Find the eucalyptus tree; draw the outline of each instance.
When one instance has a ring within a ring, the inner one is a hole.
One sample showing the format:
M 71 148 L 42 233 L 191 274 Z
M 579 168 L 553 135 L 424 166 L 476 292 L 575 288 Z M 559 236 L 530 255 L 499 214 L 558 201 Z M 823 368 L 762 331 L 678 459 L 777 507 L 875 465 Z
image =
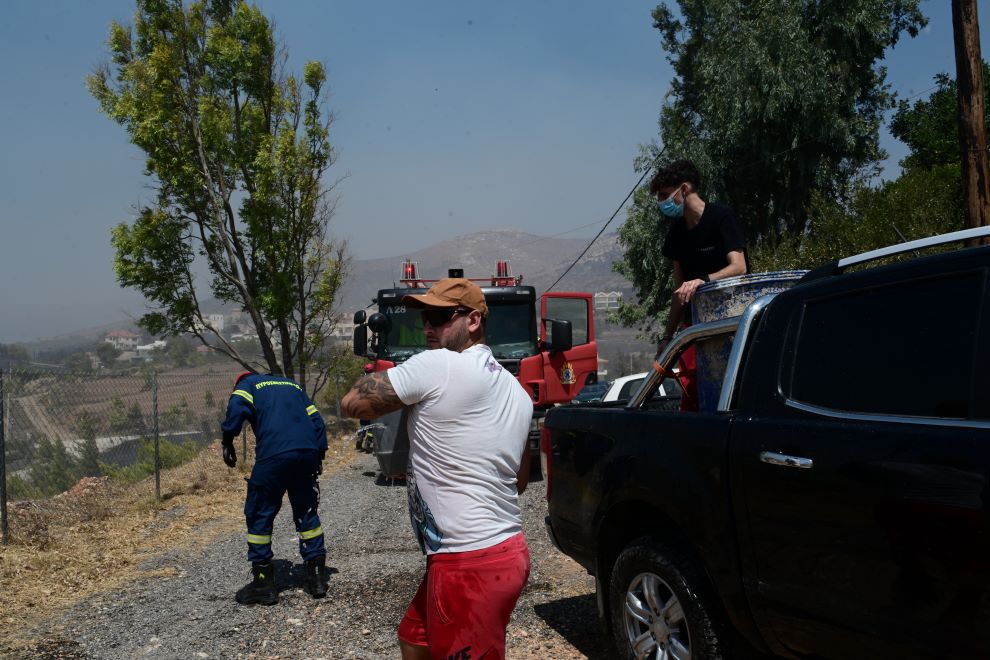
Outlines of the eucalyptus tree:
M 895 100 L 886 83 L 882 57 L 906 32 L 913 36 L 927 23 L 918 8 L 919 0 L 677 0 L 675 8 L 662 2 L 651 14 L 675 75 L 660 113 L 658 142 L 644 146 L 636 165 L 640 169 L 679 158 L 691 158 L 702 172 L 704 198 L 726 202 L 738 211 L 752 243 L 774 243 L 781 235 L 802 233 L 808 225 L 809 203 L 818 195 L 841 199 L 865 176 L 874 173 L 884 155 L 879 145 L 879 126 Z M 640 304 L 619 313 L 624 322 L 655 318 L 669 303 L 670 269 L 657 257 L 645 255 L 651 250 L 659 251 L 666 229 L 647 195 L 638 195 L 618 238 L 628 251 L 615 270 L 631 278 L 640 296 Z
M 330 237 L 334 187 L 323 179 L 336 158 L 328 136 L 333 117 L 326 106 L 326 70 L 320 62 L 306 62 L 301 78 L 286 73 L 286 50 L 276 42 L 270 21 L 256 7 L 231 0 L 138 0 L 132 28 L 113 21 L 108 41 L 111 60 L 86 80 L 105 114 L 127 129 L 130 141 L 145 153 L 145 171 L 155 187 L 155 203 L 140 208 L 133 223 L 121 223 L 112 230 L 116 275 L 120 284 L 140 290 L 153 308 L 139 321 L 152 335 L 188 333 L 248 368 L 262 368 L 294 378 L 314 392 L 325 382 L 326 365 L 320 362 L 332 324 L 333 303 L 346 271 L 346 246 Z M 209 297 L 239 306 L 250 318 L 260 345 L 261 357 L 243 354 L 211 324 L 202 306 Z

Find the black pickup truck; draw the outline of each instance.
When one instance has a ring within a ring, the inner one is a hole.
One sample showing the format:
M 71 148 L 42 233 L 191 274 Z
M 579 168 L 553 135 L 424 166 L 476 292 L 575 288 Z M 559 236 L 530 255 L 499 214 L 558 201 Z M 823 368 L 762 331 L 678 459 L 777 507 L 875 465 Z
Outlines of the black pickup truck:
M 682 332 L 658 358 L 654 372 L 628 403 L 567 405 L 550 410 L 541 435 L 548 504 L 547 529 L 556 546 L 596 576 L 600 618 L 625 658 L 715 658 L 764 653 L 787 657 L 874 658 L 990 657 L 990 245 L 903 259 L 916 250 L 990 235 L 984 227 L 917 241 L 837 261 L 812 271 L 787 291 L 758 299 L 739 317 L 697 325 Z M 715 412 L 677 412 L 654 394 L 667 369 L 686 346 L 728 333 L 735 334 Z

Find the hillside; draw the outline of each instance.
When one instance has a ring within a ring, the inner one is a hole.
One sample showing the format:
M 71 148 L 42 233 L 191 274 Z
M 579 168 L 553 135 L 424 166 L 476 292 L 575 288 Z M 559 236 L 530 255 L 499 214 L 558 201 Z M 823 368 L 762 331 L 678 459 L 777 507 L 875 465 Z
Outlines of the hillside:
M 484 277 L 492 274 L 496 260 L 509 260 L 513 274 L 523 274 L 523 283 L 534 286 L 539 294 L 546 290 L 587 246 L 589 239 L 544 237 L 515 230 L 492 230 L 457 236 L 425 249 L 391 257 L 353 261 L 351 276 L 342 293 L 339 308 L 343 310 L 362 308 L 370 303 L 377 290 L 397 283 L 402 262 L 407 258 L 417 262 L 420 276 L 431 279 L 445 276 L 449 268 L 462 268 L 468 277 Z M 629 283 L 611 270 L 612 262 L 620 258 L 622 252 L 614 233 L 601 236 L 581 260 L 555 288 L 555 290 L 596 291 L 621 291 L 629 296 L 632 291 Z

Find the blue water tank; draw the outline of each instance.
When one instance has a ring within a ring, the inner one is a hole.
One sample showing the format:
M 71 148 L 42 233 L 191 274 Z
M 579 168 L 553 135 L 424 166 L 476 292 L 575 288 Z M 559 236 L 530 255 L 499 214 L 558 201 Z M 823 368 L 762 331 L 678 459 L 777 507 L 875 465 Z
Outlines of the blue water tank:
M 692 324 L 704 323 L 741 315 L 748 306 L 763 295 L 780 292 L 790 287 L 809 271 L 803 270 L 790 270 L 742 275 L 704 284 L 697 289 L 691 301 Z M 727 335 L 698 342 L 696 350 L 698 397 L 699 411 L 716 411 L 734 335 Z

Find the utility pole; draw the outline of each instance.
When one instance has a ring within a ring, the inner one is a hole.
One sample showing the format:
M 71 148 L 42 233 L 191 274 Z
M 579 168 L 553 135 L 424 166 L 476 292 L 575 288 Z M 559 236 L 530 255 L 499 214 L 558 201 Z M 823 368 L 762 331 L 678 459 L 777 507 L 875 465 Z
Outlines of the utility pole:
M 990 169 L 988 163 L 984 86 L 976 0 L 952 0 L 952 11 L 957 77 L 957 88 L 959 115 L 959 134 L 962 168 L 962 181 L 964 188 L 965 217 L 968 228 L 990 225 Z

